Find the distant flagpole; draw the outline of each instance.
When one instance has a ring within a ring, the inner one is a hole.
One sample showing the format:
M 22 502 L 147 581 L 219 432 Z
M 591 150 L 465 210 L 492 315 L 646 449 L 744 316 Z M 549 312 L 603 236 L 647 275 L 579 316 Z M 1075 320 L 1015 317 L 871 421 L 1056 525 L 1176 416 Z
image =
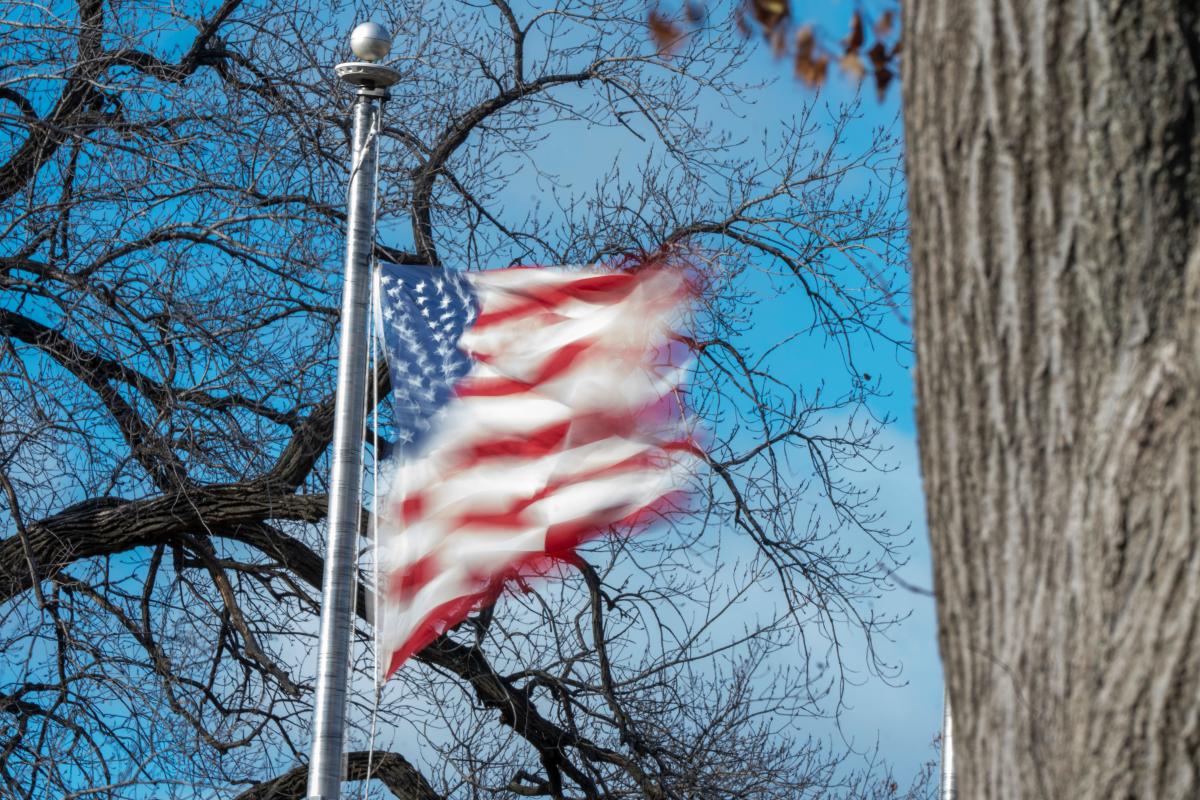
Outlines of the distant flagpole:
M 953 748 L 953 725 L 948 688 L 944 692 L 944 710 L 941 749 L 941 775 L 939 800 L 956 800 L 957 792 Z
M 339 79 L 357 89 L 352 111 L 353 121 L 351 171 L 348 194 L 347 233 L 330 484 L 327 534 L 312 741 L 307 790 L 310 800 L 337 800 L 340 796 L 345 715 L 349 669 L 358 527 L 361 516 L 362 449 L 367 393 L 367 334 L 371 260 L 374 237 L 380 104 L 389 97 L 387 88 L 400 80 L 397 70 L 375 63 L 391 51 L 391 36 L 383 27 L 370 21 L 353 29 L 350 42 L 354 54 L 363 60 L 340 64 L 334 69 Z

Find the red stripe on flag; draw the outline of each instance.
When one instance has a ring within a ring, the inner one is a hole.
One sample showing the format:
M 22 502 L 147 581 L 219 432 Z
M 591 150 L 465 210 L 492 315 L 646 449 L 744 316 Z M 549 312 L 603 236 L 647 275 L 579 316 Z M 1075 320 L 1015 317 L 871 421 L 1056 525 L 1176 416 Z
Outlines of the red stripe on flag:
M 584 354 L 593 346 L 594 342 L 583 341 L 568 345 L 555 352 L 550 358 L 545 361 L 537 375 L 528 382 L 510 378 L 463 379 L 455 388 L 456 395 L 461 398 L 506 396 L 529 391 L 544 383 L 557 377 L 566 371 Z
M 411 524 L 424 515 L 424 500 L 422 496 L 418 495 L 410 495 L 403 500 L 399 505 L 397 517 L 403 522 L 407 524 Z
M 471 614 L 495 602 L 503 591 L 505 581 L 545 576 L 557 564 L 578 564 L 574 549 L 609 528 L 640 529 L 679 507 L 679 500 L 685 493 L 672 492 L 602 528 L 575 523 L 554 526 L 548 534 L 546 551 L 525 554 L 492 577 L 480 576 L 482 589 L 436 606 L 413 628 L 401 647 L 392 653 L 385 678 L 390 676 L 407 660 Z
M 520 517 L 528 507 L 570 486 L 627 472 L 634 472 L 656 467 L 663 467 L 671 459 L 662 452 L 650 451 L 637 454 L 607 466 L 583 472 L 552 482 L 530 495 L 513 499 L 505 509 L 492 512 L 462 512 L 447 521 L 448 530 L 458 530 L 467 526 L 494 527 L 508 530 L 528 526 L 531 522 Z M 422 507 L 426 504 L 425 492 L 437 490 L 414 489 L 414 497 L 420 498 Z M 593 518 L 600 519 L 613 508 L 601 508 L 592 513 Z M 670 443 L 661 450 L 679 450 L 680 446 L 676 443 Z M 410 525 L 419 522 L 420 518 L 406 520 Z M 690 443 L 683 443 L 684 447 L 691 449 Z M 608 524 L 606 520 L 592 524 Z
M 584 275 L 572 282 L 555 286 L 530 287 L 519 290 L 508 290 L 508 293 L 519 296 L 521 300 L 511 306 L 490 312 L 485 308 L 474 324 L 474 328 L 481 330 L 496 324 L 531 314 L 551 312 L 567 302 L 582 301 L 594 304 L 611 304 L 625 298 L 637 282 L 637 275 L 629 273 L 615 273 L 602 275 Z
M 391 575 L 388 582 L 388 594 L 403 602 L 407 602 L 422 588 L 437 576 L 440 566 L 438 557 L 436 553 L 421 558 L 402 569 L 398 570 Z
M 546 532 L 546 554 L 564 560 L 579 546 L 607 530 L 614 528 L 626 528 L 637 529 L 645 527 L 671 510 L 677 509 L 685 493 L 672 491 L 652 501 L 646 505 L 634 511 L 600 526 L 578 522 L 570 522 L 552 526 Z
M 456 462 L 457 467 L 468 467 L 484 461 L 500 458 L 522 458 L 532 460 L 560 450 L 573 426 L 571 421 L 565 421 L 522 436 L 505 437 L 473 445 L 465 449 L 461 460 Z
M 448 465 L 457 470 L 466 470 L 497 459 L 521 459 L 530 461 L 615 438 L 627 438 L 639 430 L 643 417 L 647 423 L 660 419 L 665 421 L 674 418 L 667 415 L 674 412 L 677 417 L 677 403 L 663 410 L 659 409 L 660 404 L 656 402 L 637 414 L 596 412 L 580 415 L 570 420 L 553 424 L 526 434 L 500 437 L 462 446 L 461 455 L 446 458 Z
M 413 630 L 401 647 L 393 652 L 388 668 L 387 677 L 391 676 L 407 659 L 430 644 L 443 633 L 466 618 L 470 613 L 486 603 L 481 603 L 485 595 L 476 594 L 459 597 L 435 607 Z

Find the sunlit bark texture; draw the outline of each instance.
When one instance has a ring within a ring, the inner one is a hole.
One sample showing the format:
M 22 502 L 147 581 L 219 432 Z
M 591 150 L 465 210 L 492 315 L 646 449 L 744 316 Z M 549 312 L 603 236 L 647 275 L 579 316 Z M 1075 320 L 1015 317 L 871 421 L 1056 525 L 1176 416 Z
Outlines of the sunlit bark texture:
M 1200 494 L 1200 248 L 1200 7 L 1192 0 L 1085 2 L 919 0 L 904 4 L 906 52 L 903 74 L 912 239 L 919 431 L 939 603 L 940 638 L 954 711 L 961 798 L 1189 798 L 1200 796 L 1200 547 L 1197 517 Z

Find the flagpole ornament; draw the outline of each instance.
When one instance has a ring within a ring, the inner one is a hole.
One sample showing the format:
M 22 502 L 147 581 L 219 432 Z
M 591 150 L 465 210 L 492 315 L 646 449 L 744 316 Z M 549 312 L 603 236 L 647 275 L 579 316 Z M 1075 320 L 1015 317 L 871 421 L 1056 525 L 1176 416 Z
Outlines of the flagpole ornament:
M 381 25 L 372 21 L 368 21 L 357 26 L 352 32 L 350 38 L 350 44 L 352 52 L 364 61 L 371 62 L 379 61 L 390 53 L 392 42 L 391 34 Z
M 335 74 L 344 82 L 357 87 L 360 97 L 364 94 L 384 99 L 388 97 L 387 88 L 399 81 L 400 75 L 395 69 L 376 63 L 387 56 L 390 52 L 392 44 L 391 36 L 387 29 L 377 23 L 367 22 L 356 27 L 349 38 L 352 51 L 360 60 L 338 64 L 335 68 Z
M 367 392 L 368 321 L 371 260 L 374 247 L 380 102 L 388 98 L 387 88 L 400 80 L 398 71 L 377 63 L 391 51 L 391 37 L 385 28 L 370 21 L 358 26 L 351 35 L 351 49 L 362 61 L 342 63 L 334 69 L 340 80 L 356 89 L 352 111 L 353 125 L 348 196 L 345 262 L 329 494 L 327 541 L 324 570 L 312 741 L 307 790 L 309 800 L 337 800 L 340 796 L 353 608 L 357 589 L 355 575 L 358 530 L 361 517 L 362 451 Z

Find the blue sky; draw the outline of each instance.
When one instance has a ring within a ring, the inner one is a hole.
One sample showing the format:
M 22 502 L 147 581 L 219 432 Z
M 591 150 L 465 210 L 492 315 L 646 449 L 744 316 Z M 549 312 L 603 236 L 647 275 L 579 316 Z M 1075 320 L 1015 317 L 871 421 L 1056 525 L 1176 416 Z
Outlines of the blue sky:
M 879 603 L 881 609 L 911 614 L 892 632 L 894 641 L 881 647 L 885 658 L 903 665 L 898 687 L 873 678 L 850 690 L 848 706 L 833 735 L 842 737 L 861 752 L 869 752 L 878 744 L 880 756 L 893 764 L 899 778 L 909 778 L 923 762 L 937 755 L 930 745 L 940 729 L 942 706 L 942 674 L 936 639 L 936 622 L 932 598 L 898 588 Z M 886 394 L 876 402 L 876 408 L 895 419 L 883 439 L 891 449 L 885 460 L 894 470 L 874 477 L 880 491 L 880 506 L 895 527 L 911 526 L 912 544 L 908 551 L 910 562 L 897 573 L 906 583 L 925 588 L 932 587 L 931 566 L 917 453 L 911 356 L 876 350 L 864 366 L 880 377 Z M 775 61 L 763 47 L 746 67 L 762 74 L 777 73 L 781 78 L 765 90 L 752 111 L 732 129 L 753 140 L 763 128 L 771 128 L 800 104 L 812 101 L 836 104 L 852 98 L 857 90 L 853 83 L 835 74 L 819 96 L 792 80 L 788 63 Z M 864 83 L 863 119 L 850 130 L 843 146 L 852 149 L 866 145 L 872 126 L 893 125 L 898 133 L 900 100 L 898 81 L 882 103 L 876 102 L 873 88 Z M 855 3 L 836 1 L 822 4 L 802 4 L 799 13 L 833 36 L 842 36 Z M 809 360 L 828 361 L 838 357 L 831 347 L 811 336 L 800 344 Z M 789 319 L 776 313 L 761 320 L 764 335 L 776 338 L 785 333 Z M 790 382 L 804 381 L 805 359 L 794 359 L 791 368 L 778 376 Z M 907 298 L 901 298 L 900 315 L 907 318 Z

